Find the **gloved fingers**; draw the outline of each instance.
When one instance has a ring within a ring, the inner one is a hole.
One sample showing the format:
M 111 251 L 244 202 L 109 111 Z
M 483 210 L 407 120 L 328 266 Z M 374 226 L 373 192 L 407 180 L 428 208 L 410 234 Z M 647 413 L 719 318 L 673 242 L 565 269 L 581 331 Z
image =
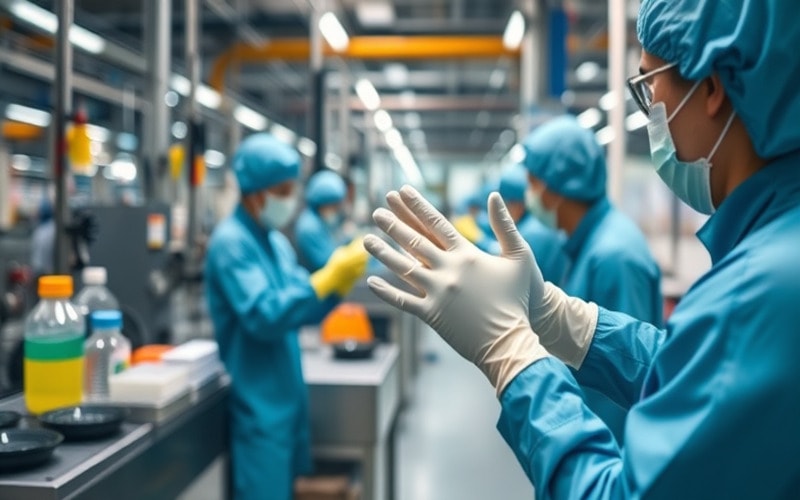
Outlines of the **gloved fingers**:
M 373 218 L 379 228 L 395 241 L 405 250 L 415 257 L 431 267 L 440 261 L 438 258 L 441 251 L 429 240 L 424 236 L 415 231 L 390 211 L 379 207 L 373 214 Z
M 444 249 L 440 242 L 430 232 L 424 225 L 410 210 L 405 204 L 397 191 L 391 191 L 385 196 L 390 209 L 398 218 L 418 233 L 433 243 L 440 248 Z
M 410 186 L 404 186 L 400 191 L 401 200 L 439 242 L 441 247 L 447 251 L 451 250 L 459 245 L 463 245 L 466 241 L 458 232 L 452 224 L 415 189 Z
M 369 287 L 381 300 L 401 310 L 403 310 L 422 318 L 424 311 L 424 299 L 404 291 L 398 289 L 392 286 L 383 279 L 375 276 L 370 276 L 367 281 Z
M 368 235 L 365 239 L 364 243 L 365 249 L 399 277 L 411 285 L 419 290 L 425 290 L 429 281 L 426 275 L 427 269 L 417 260 L 404 256 L 381 239 L 373 235 Z
M 502 255 L 508 257 L 522 258 L 530 254 L 530 248 L 523 238 L 522 238 L 499 193 L 494 192 L 489 196 L 488 203 L 488 209 L 491 226 L 501 248 Z

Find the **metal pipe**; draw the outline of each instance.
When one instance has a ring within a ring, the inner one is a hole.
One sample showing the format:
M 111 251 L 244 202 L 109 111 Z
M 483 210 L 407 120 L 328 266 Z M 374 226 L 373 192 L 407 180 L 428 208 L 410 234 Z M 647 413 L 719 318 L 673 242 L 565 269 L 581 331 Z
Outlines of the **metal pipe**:
M 54 271 L 58 274 L 69 274 L 69 248 L 66 230 L 70 218 L 67 195 L 68 173 L 68 163 L 66 143 L 66 125 L 71 112 L 72 104 L 71 72 L 72 68 L 72 47 L 69 40 L 69 33 L 74 17 L 74 0 L 60 0 L 55 4 L 58 23 L 56 50 L 55 95 L 55 111 L 52 121 L 52 152 L 51 162 L 53 166 L 53 178 L 55 185 L 55 208 L 54 212 L 55 226 L 54 251 Z
M 197 123 L 199 118 L 199 106 L 196 99 L 197 89 L 200 83 L 200 69 L 198 36 L 199 24 L 198 0 L 185 0 L 186 11 L 185 16 L 186 23 L 185 38 L 185 51 L 186 67 L 191 85 L 188 99 L 187 120 L 189 131 L 187 135 L 186 158 L 189 183 L 187 215 L 188 215 L 187 240 L 186 244 L 187 254 L 187 265 L 190 272 L 195 269 L 195 242 L 197 238 L 197 220 L 198 190 L 192 181 L 193 175 L 192 171 L 195 167 L 195 149 L 199 140 Z
M 323 9 L 312 9 L 311 15 L 309 56 L 310 68 L 310 93 L 307 129 L 310 138 L 318 145 L 314 159 L 314 171 L 324 168 L 324 158 L 326 150 L 325 137 L 325 117 L 324 106 L 325 80 L 324 69 L 323 40 L 319 24 Z
M 155 199 L 168 200 L 169 174 L 165 167 L 169 142 L 169 109 L 164 104 L 164 98 L 168 90 L 170 70 L 171 48 L 170 36 L 172 7 L 172 0 L 148 0 L 146 7 L 145 38 L 146 57 L 148 64 L 147 93 L 146 97 L 150 104 L 148 112 L 148 124 L 144 132 L 144 148 L 146 164 L 148 169 L 147 176 L 146 195 L 149 200 Z M 163 172 L 163 178 L 157 178 L 159 172 Z M 161 192 L 157 192 L 157 185 L 161 185 Z
M 613 107 L 609 112 L 609 123 L 614 133 L 614 138 L 608 147 L 608 190 L 610 199 L 617 203 L 621 202 L 623 186 L 624 165 L 626 156 L 625 104 L 626 50 L 627 22 L 626 7 L 626 0 L 609 0 L 609 34 L 610 38 L 608 83 L 609 89 L 615 98 Z

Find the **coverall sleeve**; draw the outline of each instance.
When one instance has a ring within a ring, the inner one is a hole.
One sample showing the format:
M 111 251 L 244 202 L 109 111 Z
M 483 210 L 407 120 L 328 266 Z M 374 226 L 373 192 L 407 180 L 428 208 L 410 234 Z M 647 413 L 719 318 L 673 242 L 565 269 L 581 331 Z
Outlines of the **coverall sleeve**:
M 319 300 L 310 284 L 308 273 L 294 262 L 295 269 L 286 275 L 286 283 L 282 284 L 271 282 L 265 270 L 260 267 L 256 248 L 250 248 L 245 245 L 232 244 L 218 247 L 215 262 L 217 281 L 231 306 L 242 320 L 241 324 L 245 334 L 263 341 L 272 341 L 304 325 L 320 321 L 338 303 L 338 299 L 330 298 L 324 301 Z
M 317 270 L 323 268 L 336 248 L 336 242 L 323 227 L 316 228 L 312 227 L 308 224 L 299 225 L 295 236 L 299 250 L 306 262 L 312 270 Z
M 660 283 L 639 265 L 629 262 L 620 262 L 612 256 L 597 258 L 592 267 L 591 276 L 591 287 L 589 300 L 593 300 L 607 309 L 625 313 L 637 319 L 661 326 L 662 320 L 662 310 L 655 310 L 654 303 L 661 307 L 660 300 L 654 296 L 660 297 Z

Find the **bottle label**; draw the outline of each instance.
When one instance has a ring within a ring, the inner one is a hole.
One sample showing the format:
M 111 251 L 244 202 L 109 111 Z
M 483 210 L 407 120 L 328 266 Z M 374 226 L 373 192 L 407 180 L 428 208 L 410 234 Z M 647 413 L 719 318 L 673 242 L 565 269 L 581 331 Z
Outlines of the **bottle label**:
M 82 332 L 64 339 L 63 337 L 52 339 L 46 337 L 42 338 L 25 339 L 24 344 L 24 357 L 30 360 L 47 361 L 56 361 L 83 357 L 84 350 L 84 337 Z

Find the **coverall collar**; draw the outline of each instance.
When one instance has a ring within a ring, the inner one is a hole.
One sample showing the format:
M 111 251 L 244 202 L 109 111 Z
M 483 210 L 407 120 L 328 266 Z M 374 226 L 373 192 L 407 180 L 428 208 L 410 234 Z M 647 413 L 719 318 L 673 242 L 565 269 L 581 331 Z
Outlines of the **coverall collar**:
M 716 264 L 735 248 L 746 236 L 766 225 L 788 210 L 795 208 L 800 200 L 800 151 L 775 160 L 750 177 L 738 187 L 726 198 L 716 212 L 698 232 L 697 236 L 711 255 L 712 264 Z
M 241 203 L 236 206 L 235 217 L 251 232 L 258 237 L 268 238 L 269 231 L 263 227 L 253 219 Z
M 582 250 L 586 242 L 599 226 L 601 221 L 611 209 L 611 205 L 607 198 L 604 197 L 597 201 L 584 216 L 573 234 L 569 237 L 564 246 L 564 250 L 571 260 L 575 261 Z

